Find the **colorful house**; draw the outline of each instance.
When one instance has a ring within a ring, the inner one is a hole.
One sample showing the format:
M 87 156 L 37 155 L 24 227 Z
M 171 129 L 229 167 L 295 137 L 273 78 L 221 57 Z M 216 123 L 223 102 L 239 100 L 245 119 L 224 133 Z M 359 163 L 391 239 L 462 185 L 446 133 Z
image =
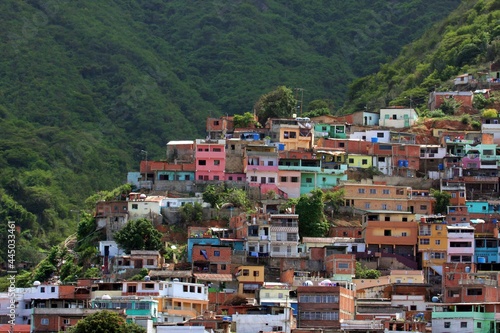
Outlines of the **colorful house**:
M 225 181 L 225 160 L 226 156 L 225 149 L 226 140 L 207 140 L 197 139 L 195 147 L 196 150 L 195 155 L 196 170 L 195 175 L 197 181 Z
M 435 275 L 443 276 L 443 264 L 446 263 L 448 246 L 447 237 L 447 225 L 446 216 L 442 215 L 428 215 L 426 216 L 421 216 L 418 227 L 418 251 L 421 255 L 422 265 L 421 265 L 428 279 Z
M 273 191 L 278 192 L 279 190 L 277 185 L 278 181 L 278 152 L 276 146 L 270 146 L 260 145 L 262 146 L 253 145 L 251 146 L 247 146 L 246 153 L 244 159 L 244 172 L 246 173 L 247 181 L 250 186 L 259 188 L 260 193 L 266 193 L 272 190 Z
M 108 295 L 105 295 L 100 298 L 93 299 L 90 306 L 94 309 L 105 310 L 124 310 L 125 312 L 127 322 L 135 322 L 136 319 L 144 319 L 146 318 L 152 320 L 153 322 L 157 322 L 159 313 L 158 301 L 150 297 L 144 297 L 138 298 L 134 296 L 129 297 L 125 296 L 119 297 L 112 297 Z
M 237 267 L 235 275 L 238 282 L 238 293 L 243 295 L 248 298 L 255 298 L 255 292 L 263 285 L 265 280 L 264 273 L 264 266 L 249 266 L 244 265 Z

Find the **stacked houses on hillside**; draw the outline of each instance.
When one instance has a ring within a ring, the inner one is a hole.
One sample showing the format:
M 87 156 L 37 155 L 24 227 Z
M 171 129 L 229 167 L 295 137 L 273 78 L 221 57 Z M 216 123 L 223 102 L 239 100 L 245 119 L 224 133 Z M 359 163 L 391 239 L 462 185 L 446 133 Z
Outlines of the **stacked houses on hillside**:
M 200 328 L 214 332 L 441 332 L 496 332 L 500 330 L 500 288 L 498 272 L 500 268 L 499 231 L 500 208 L 498 168 L 500 161 L 497 133 L 500 129 L 497 119 L 483 119 L 483 129 L 474 132 L 434 128 L 432 136 L 411 133 L 410 128 L 418 121 L 415 110 L 406 108 L 387 108 L 377 113 L 364 111 L 341 117 L 270 119 L 263 128 L 236 128 L 231 116 L 207 119 L 207 138 L 168 142 L 164 161 L 143 160 L 139 172 L 130 172 L 127 179 L 136 189 L 123 200 L 99 202 L 95 214 L 98 226 L 106 230 L 106 239 L 99 246 L 102 263 L 102 278 L 98 280 L 80 280 L 77 285 L 41 284 L 18 291 L 19 324 L 30 324 L 33 332 L 64 331 L 78 320 L 100 309 L 110 309 L 154 332 L 180 332 Z M 134 251 L 125 254 L 113 240 L 113 234 L 135 218 L 147 218 L 159 230 L 178 222 L 178 208 L 191 203 L 204 204 L 204 220 L 213 219 L 215 210 L 218 220 L 209 226 L 193 226 L 188 229 L 186 262 L 166 262 L 157 251 Z M 341 210 L 355 221 L 332 226 L 328 237 L 300 237 L 299 228 L 301 217 L 292 209 L 283 209 L 287 199 L 300 197 L 315 189 L 344 192 Z M 254 212 L 242 212 L 231 207 L 208 207 L 201 195 L 207 186 L 221 184 L 245 190 L 258 204 Z M 384 273 L 380 277 L 355 279 L 359 265 Z M 126 280 L 141 268 L 147 268 L 150 274 L 141 281 Z M 0 320 L 5 321 L 7 298 L 0 296 Z M 444 194 L 449 196 L 449 206 L 444 210 L 436 211 Z M 441 98 L 436 95 L 433 103 L 438 105 Z

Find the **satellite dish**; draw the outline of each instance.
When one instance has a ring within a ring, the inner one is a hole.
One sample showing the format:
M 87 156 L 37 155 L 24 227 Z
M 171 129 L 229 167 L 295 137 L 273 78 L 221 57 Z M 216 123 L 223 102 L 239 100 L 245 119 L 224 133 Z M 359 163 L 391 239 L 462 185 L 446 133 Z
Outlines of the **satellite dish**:
M 111 298 L 111 296 L 107 294 L 104 294 L 102 297 L 103 300 L 110 300 Z
M 303 282 L 303 286 L 313 286 L 313 282 L 309 280 L 307 280 Z
M 37 286 L 41 285 L 41 282 L 39 281 L 34 281 L 33 284 L 33 286 Z

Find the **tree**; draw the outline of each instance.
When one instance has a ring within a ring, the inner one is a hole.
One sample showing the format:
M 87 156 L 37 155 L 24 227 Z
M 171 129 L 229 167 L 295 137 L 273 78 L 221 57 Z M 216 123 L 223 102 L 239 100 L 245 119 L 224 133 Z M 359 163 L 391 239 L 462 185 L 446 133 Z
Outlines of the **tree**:
M 246 112 L 242 115 L 234 115 L 233 121 L 234 123 L 234 128 L 246 128 L 255 126 L 257 122 L 253 114 L 249 112 Z
M 377 270 L 373 269 L 368 269 L 359 262 L 356 262 L 356 266 L 355 277 L 357 279 L 377 279 L 381 276 L 381 272 Z
M 130 253 L 131 250 L 163 250 L 162 240 L 161 242 L 162 235 L 159 231 L 155 229 L 150 221 L 144 218 L 140 219 L 130 220 L 123 229 L 115 233 L 114 238 L 116 242 L 126 253 Z
M 296 212 L 299 216 L 299 234 L 301 238 L 306 237 L 324 237 L 328 231 L 329 225 L 324 214 L 323 192 L 319 189 L 311 191 L 310 195 L 302 195 L 298 200 L 296 207 Z
M 285 86 L 279 86 L 273 91 L 261 96 L 254 106 L 254 110 L 258 117 L 258 121 L 262 124 L 266 122 L 268 118 L 289 118 L 293 113 L 295 106 L 297 102 L 293 95 L 293 91 Z
M 202 221 L 203 215 L 203 209 L 201 204 L 197 202 L 193 203 L 195 204 L 189 203 L 181 207 L 179 210 L 181 221 L 184 224 L 188 224 L 194 222 L 194 223 L 198 223 Z
M 482 113 L 482 117 L 485 118 L 494 118 L 498 117 L 498 111 L 495 109 L 485 109 Z M 480 95 L 479 93 L 478 97 Z
M 116 312 L 112 312 L 107 310 L 103 310 L 95 313 L 79 321 L 75 326 L 70 329 L 70 333 L 146 333 L 146 329 L 143 328 L 134 323 L 126 323 L 125 319 L 119 316 Z
M 341 190 L 334 191 L 330 191 L 324 194 L 324 201 L 327 205 L 332 207 L 332 210 L 334 214 L 338 214 L 339 212 L 340 206 L 342 206 L 344 202 L 344 197 L 345 193 L 344 189 L 339 189 Z
M 308 104 L 307 108 L 308 112 L 309 112 L 322 109 L 326 109 L 330 112 L 327 114 L 329 114 L 333 113 L 334 109 L 334 101 L 330 99 L 315 99 L 317 100 L 313 100 Z
M 436 199 L 436 204 L 434 209 L 434 213 L 446 214 L 447 212 L 447 208 L 450 204 L 451 195 L 450 194 L 446 192 L 442 192 L 438 190 L 430 188 L 432 189 L 430 191 L 432 196 Z

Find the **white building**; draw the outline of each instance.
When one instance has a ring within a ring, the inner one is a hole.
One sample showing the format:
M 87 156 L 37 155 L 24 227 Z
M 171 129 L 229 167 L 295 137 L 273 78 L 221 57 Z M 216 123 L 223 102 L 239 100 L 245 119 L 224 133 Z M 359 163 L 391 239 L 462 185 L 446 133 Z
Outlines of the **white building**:
M 299 257 L 300 255 L 298 251 L 299 241 L 298 214 L 271 214 L 269 218 L 270 230 L 270 257 Z
M 290 333 L 293 328 L 295 328 L 295 323 L 292 314 L 292 309 L 289 307 L 270 307 L 265 309 L 267 313 L 262 312 L 253 314 L 252 313 L 242 314 L 232 314 L 232 320 L 236 327 L 236 332 L 240 333 L 271 332 L 281 332 Z
M 392 108 L 390 109 L 381 109 L 380 112 L 379 126 L 398 128 L 408 128 L 412 126 L 417 120 L 418 116 L 416 112 L 413 108 L 409 109 L 402 109 Z

